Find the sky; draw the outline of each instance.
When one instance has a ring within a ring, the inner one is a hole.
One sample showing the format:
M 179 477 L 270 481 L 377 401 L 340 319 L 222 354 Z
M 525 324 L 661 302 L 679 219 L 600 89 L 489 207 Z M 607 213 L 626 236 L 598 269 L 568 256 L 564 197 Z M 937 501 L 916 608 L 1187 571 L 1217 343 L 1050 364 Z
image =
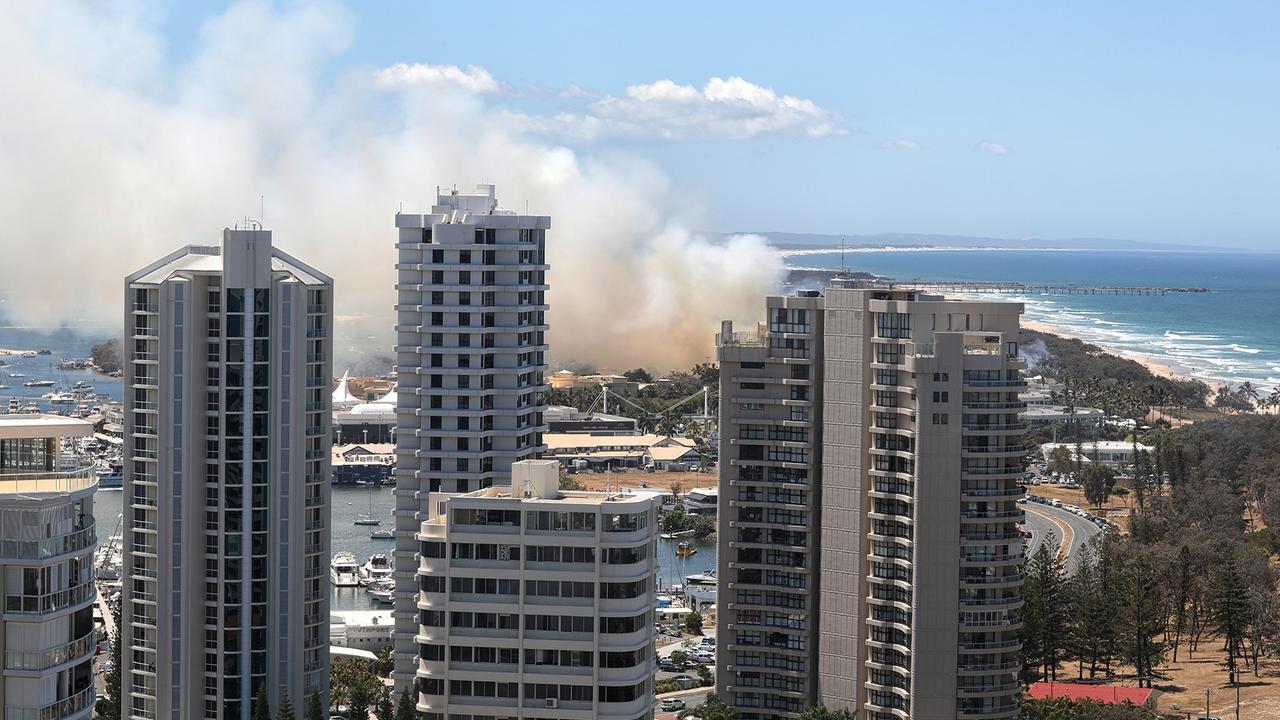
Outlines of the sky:
M 545 132 L 550 140 L 588 149 L 619 148 L 657 162 L 678 194 L 705 205 L 709 230 L 844 233 L 917 232 L 1019 238 L 1106 237 L 1203 245 L 1280 249 L 1280 97 L 1274 91 L 1280 60 L 1273 32 L 1280 19 L 1280 5 L 1265 2 L 897 3 L 466 3 L 378 2 L 353 6 L 351 45 L 330 60 L 329 72 L 417 63 L 483 67 L 503 89 L 488 98 L 493 106 L 532 114 L 583 113 L 597 97 L 624 97 L 627 88 L 666 80 L 701 91 L 712 78 L 735 78 L 812 104 L 825 114 L 745 135 L 723 126 L 674 133 L 605 131 L 589 139 L 564 128 Z M 175 54 L 195 36 L 209 9 L 195 2 L 172 10 L 166 26 Z M 676 104 L 653 112 L 657 115 L 688 111 Z M 583 92 L 578 97 L 555 97 L 570 87 Z
M 574 3 L 285 2 L 171 3 L 152 0 L 0 3 L 0 159 L 0 317 L 46 328 L 73 323 L 118 327 L 123 277 L 187 243 L 216 243 L 219 230 L 260 214 L 282 248 L 336 278 L 345 352 L 392 346 L 396 211 L 428 212 L 436 189 L 494 183 L 502 206 L 551 216 L 551 344 L 564 359 L 665 369 L 707 359 L 719 320 L 757 321 L 762 296 L 778 289 L 784 265 L 762 235 L 771 232 L 859 235 L 907 233 L 1041 239 L 1101 238 L 1280 251 L 1280 95 L 1274 92 L 1280 57 L 1270 32 L 1280 22 L 1280 5 L 1229 3 L 880 3 Z M 56 294 L 42 270 L 58 264 Z

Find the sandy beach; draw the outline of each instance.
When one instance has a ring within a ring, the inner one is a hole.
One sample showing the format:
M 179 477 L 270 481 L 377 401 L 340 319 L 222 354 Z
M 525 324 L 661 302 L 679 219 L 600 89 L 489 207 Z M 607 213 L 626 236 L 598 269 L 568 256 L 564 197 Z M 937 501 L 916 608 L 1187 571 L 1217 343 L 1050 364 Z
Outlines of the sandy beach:
M 1194 377 L 1187 373 L 1167 364 L 1157 362 L 1147 357 L 1129 352 L 1125 352 L 1096 341 L 1083 338 L 1074 333 L 1069 329 L 1044 323 L 1024 320 L 1021 324 L 1023 328 L 1056 335 L 1063 337 L 1078 339 L 1090 344 L 1096 345 L 1112 355 L 1132 360 L 1144 366 L 1155 375 L 1177 380 L 1200 380 L 1214 389 L 1227 384 L 1223 382 Z

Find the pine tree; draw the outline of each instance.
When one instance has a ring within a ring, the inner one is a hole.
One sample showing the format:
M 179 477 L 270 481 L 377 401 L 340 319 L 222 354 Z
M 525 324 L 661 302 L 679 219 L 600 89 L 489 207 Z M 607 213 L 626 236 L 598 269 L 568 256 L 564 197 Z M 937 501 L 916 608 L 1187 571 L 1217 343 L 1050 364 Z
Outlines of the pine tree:
M 287 692 L 282 697 L 276 713 L 276 720 L 296 720 L 296 715 Z
M 359 683 L 350 689 L 348 719 L 353 720 L 368 720 L 370 707 L 375 698 L 373 694 L 372 689 L 368 683 Z
M 1155 667 L 1163 662 L 1165 644 L 1155 638 L 1164 630 L 1167 616 L 1161 575 L 1148 555 L 1139 555 L 1127 561 L 1122 569 L 1118 584 L 1117 641 L 1119 656 L 1134 667 L 1140 687 L 1150 687 Z
M 1178 653 L 1187 619 L 1187 603 L 1191 599 L 1192 581 L 1191 554 L 1188 546 L 1183 545 L 1179 553 L 1178 568 L 1178 578 L 1174 610 L 1175 614 L 1175 622 L 1172 660 L 1176 663 L 1178 659 Z
M 1209 600 L 1210 623 L 1226 641 L 1227 657 L 1226 663 L 1230 682 L 1239 683 L 1239 672 L 1238 659 L 1245 656 L 1244 640 L 1248 633 L 1251 619 L 1254 613 L 1253 601 L 1246 581 L 1239 573 L 1235 560 L 1231 558 L 1214 579 Z
M 1031 666 L 1037 667 L 1043 677 L 1056 680 L 1056 672 L 1068 640 L 1069 598 L 1066 587 L 1064 562 L 1057 550 L 1058 544 L 1055 534 L 1049 533 L 1037 549 L 1027 567 L 1027 576 L 1024 583 L 1024 636 L 1026 640 L 1025 652 Z
M 260 682 L 256 693 L 252 713 L 252 720 L 272 720 L 272 716 L 266 683 Z
M 307 720 L 325 720 L 325 716 L 321 704 L 319 694 L 313 690 L 308 697 L 307 704 Z
M 1111 649 L 1114 645 L 1115 624 L 1113 619 L 1111 557 L 1110 547 L 1103 543 L 1094 543 L 1084 546 L 1081 550 L 1074 574 L 1067 584 L 1073 610 L 1070 626 L 1069 647 L 1079 664 L 1078 677 L 1083 678 L 1086 663 L 1089 668 L 1089 677 L 1094 679 L 1101 665 L 1109 669 L 1111 662 Z
M 380 683 L 377 700 L 374 713 L 377 720 L 395 720 L 395 707 L 391 699 L 390 691 L 386 685 Z
M 395 720 L 416 720 L 417 716 L 416 709 L 416 704 L 413 697 L 411 696 L 408 688 L 405 688 L 402 692 L 397 703 Z

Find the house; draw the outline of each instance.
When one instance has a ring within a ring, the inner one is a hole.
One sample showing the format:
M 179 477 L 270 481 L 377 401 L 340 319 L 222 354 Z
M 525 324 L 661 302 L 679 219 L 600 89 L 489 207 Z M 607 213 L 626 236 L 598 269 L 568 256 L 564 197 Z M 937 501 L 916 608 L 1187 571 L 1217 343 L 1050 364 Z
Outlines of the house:
M 666 445 L 648 447 L 644 455 L 644 464 L 659 471 L 683 471 L 702 464 L 704 456 L 693 447 L 677 443 L 673 443 Z

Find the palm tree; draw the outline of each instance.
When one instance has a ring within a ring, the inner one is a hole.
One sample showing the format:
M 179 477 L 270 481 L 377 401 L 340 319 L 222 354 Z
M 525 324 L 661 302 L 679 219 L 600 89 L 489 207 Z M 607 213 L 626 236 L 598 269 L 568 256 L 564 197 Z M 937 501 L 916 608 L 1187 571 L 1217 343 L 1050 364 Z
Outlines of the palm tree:
M 1256 405 L 1260 398 L 1260 393 L 1257 387 L 1247 380 L 1238 387 L 1238 393 L 1243 397 L 1248 399 L 1252 404 Z
M 1267 398 L 1268 406 L 1275 408 L 1280 408 L 1280 386 L 1273 388 L 1270 394 Z

